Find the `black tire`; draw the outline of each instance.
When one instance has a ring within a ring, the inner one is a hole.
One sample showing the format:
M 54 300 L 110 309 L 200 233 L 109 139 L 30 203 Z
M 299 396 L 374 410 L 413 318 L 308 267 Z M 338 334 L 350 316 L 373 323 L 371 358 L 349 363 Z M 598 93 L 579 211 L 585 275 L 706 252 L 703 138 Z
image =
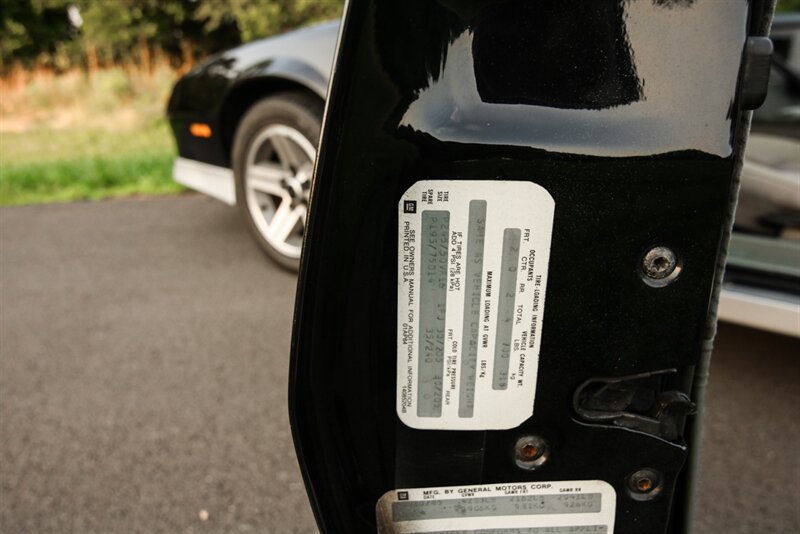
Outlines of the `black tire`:
M 246 177 L 247 159 L 253 144 L 268 127 L 276 125 L 285 125 L 297 131 L 311 143 L 315 150 L 318 145 L 324 104 L 319 97 L 301 92 L 284 92 L 269 96 L 255 103 L 245 114 L 236 129 L 232 150 L 232 165 L 236 183 L 237 205 L 248 227 L 262 250 L 274 261 L 281 266 L 296 272 L 299 267 L 299 257 L 291 257 L 272 245 L 262 233 L 246 200 Z

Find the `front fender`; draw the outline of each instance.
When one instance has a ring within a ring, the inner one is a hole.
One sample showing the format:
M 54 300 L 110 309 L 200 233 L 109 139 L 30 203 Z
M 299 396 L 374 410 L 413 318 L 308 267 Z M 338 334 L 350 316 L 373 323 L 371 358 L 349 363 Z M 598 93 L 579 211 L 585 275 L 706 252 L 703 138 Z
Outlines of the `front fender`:
M 241 72 L 230 87 L 225 99 L 243 85 L 255 80 L 272 79 L 286 80 L 305 87 L 324 99 L 327 93 L 328 76 L 309 64 L 299 60 L 290 58 L 276 58 L 259 63 Z

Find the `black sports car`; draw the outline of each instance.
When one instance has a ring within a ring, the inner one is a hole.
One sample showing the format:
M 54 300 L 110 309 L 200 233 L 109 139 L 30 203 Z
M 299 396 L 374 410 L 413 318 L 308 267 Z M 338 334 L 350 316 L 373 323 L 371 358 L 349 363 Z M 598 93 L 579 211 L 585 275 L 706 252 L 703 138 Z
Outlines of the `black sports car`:
M 293 270 L 298 267 L 309 192 L 326 93 L 340 23 L 334 21 L 251 43 L 217 55 L 198 65 L 177 83 L 167 108 L 179 151 L 172 175 L 177 182 L 239 207 L 261 248 L 278 263 Z M 742 177 L 742 188 L 719 315 L 721 319 L 800 337 L 800 134 L 800 14 L 777 16 L 772 29 L 775 52 L 768 102 L 755 114 Z
M 240 208 L 258 242 L 267 254 L 283 266 L 296 269 L 299 262 L 308 197 L 327 88 L 339 25 L 338 21 L 306 28 L 273 38 L 256 41 L 212 57 L 190 71 L 176 84 L 168 106 L 168 114 L 177 143 L 179 156 L 174 165 L 173 176 L 175 181 Z

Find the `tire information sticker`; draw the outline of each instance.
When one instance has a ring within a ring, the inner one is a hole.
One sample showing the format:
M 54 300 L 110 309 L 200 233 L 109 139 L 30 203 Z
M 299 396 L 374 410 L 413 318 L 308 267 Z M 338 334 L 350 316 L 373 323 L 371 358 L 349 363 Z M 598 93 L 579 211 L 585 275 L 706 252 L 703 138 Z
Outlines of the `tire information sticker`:
M 398 292 L 397 414 L 406 425 L 420 429 L 482 430 L 514 428 L 532 415 L 533 411 L 555 201 L 544 188 L 531 182 L 426 180 L 418 182 L 406 191 L 399 203 Z
M 485 534 L 613 534 L 617 496 L 612 486 L 606 482 L 598 480 L 583 481 L 535 482 L 392 490 L 383 495 L 376 505 L 378 532 L 384 534 L 425 533 L 429 534 L 458 533 Z

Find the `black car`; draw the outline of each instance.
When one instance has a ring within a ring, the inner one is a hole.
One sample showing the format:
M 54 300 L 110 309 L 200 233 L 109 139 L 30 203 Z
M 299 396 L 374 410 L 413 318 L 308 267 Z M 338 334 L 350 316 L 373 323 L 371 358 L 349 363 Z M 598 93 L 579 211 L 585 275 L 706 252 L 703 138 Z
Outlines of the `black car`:
M 210 58 L 187 73 L 175 86 L 168 107 L 168 114 L 177 143 L 179 156 L 174 164 L 173 175 L 177 182 L 240 208 L 258 242 L 267 254 L 283 266 L 296 270 L 299 260 L 309 192 L 327 87 L 339 25 L 338 21 L 306 28 L 273 38 L 253 42 Z
M 210 58 L 193 69 L 177 83 L 167 109 L 179 150 L 172 175 L 177 182 L 238 207 L 264 252 L 285 268 L 298 268 L 310 185 L 330 72 L 339 28 L 337 20 L 245 45 Z M 800 14 L 777 16 L 772 30 L 775 52 L 768 101 L 755 115 L 742 176 L 742 190 L 719 314 L 721 319 L 800 337 L 800 183 Z

